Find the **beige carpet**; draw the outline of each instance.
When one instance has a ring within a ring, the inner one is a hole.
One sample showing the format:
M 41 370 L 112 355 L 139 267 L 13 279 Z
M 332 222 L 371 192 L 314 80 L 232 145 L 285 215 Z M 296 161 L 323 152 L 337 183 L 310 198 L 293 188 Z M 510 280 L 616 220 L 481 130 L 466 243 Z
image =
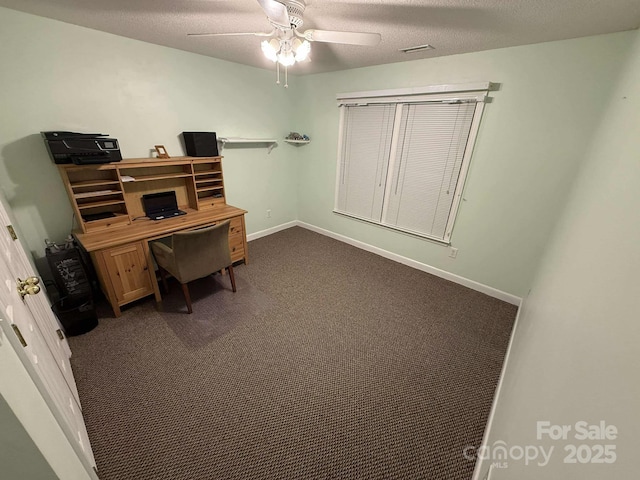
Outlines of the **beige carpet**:
M 250 264 L 237 266 L 238 293 L 231 293 L 228 277 L 217 275 L 191 284 L 194 314 L 187 315 L 179 287 L 174 282 L 160 312 L 152 296 L 124 310 L 122 318 L 113 318 L 106 308 L 97 328 L 82 336 L 70 338 L 73 367 L 101 480 L 178 479 L 470 479 L 474 464 L 463 457 L 463 447 L 480 443 L 517 308 L 511 305 L 300 228 L 293 228 L 249 243 Z

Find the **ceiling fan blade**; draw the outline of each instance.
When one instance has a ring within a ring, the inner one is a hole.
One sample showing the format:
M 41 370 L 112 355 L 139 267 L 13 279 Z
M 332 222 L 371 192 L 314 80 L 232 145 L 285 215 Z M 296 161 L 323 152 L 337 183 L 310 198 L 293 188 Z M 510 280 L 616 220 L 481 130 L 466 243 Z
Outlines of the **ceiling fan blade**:
M 286 6 L 282 3 L 276 0 L 258 0 L 258 2 L 271 22 L 276 25 L 280 26 L 284 28 L 290 28 L 291 26 L 289 17 Z
M 315 30 L 311 29 L 301 33 L 301 34 L 306 40 L 310 41 L 356 45 L 367 46 L 375 46 L 379 44 L 381 40 L 381 35 L 377 33 L 347 32 L 322 30 Z
M 187 36 L 196 37 L 201 37 L 224 36 L 253 36 L 266 37 L 274 35 L 275 30 L 267 33 L 263 32 L 248 32 L 216 33 L 188 33 Z

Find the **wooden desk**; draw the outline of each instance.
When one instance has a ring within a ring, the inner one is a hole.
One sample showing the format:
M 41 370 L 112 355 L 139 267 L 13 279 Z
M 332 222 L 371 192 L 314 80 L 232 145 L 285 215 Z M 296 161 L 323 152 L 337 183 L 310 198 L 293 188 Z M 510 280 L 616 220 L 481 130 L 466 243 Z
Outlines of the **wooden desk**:
M 79 231 L 74 232 L 75 239 L 89 252 L 98 276 L 99 282 L 113 309 L 116 316 L 121 316 L 121 306 L 149 295 L 155 294 L 156 301 L 160 301 L 161 297 L 154 268 L 154 263 L 148 241 L 167 236 L 173 233 L 211 225 L 230 220 L 229 241 L 232 261 L 248 261 L 248 255 L 244 217 L 246 211 L 229 205 L 224 204 L 204 211 L 188 211 L 187 215 L 158 221 L 153 221 L 146 218 L 134 221 L 128 226 L 100 232 L 83 233 Z
M 230 220 L 229 242 L 232 261 L 248 261 L 248 256 L 244 215 L 247 211 L 226 204 L 221 157 L 178 157 L 170 159 L 130 159 L 119 162 L 97 165 L 59 165 L 59 171 L 81 228 L 73 232 L 76 239 L 90 254 L 102 288 L 117 317 L 121 314 L 120 307 L 135 300 L 154 294 L 157 301 L 161 299 L 148 242 L 178 232 L 211 225 Z M 168 190 L 175 190 L 179 207 L 188 214 L 155 222 L 145 217 L 141 199 L 144 194 Z M 105 213 L 109 215 L 105 219 L 98 216 Z

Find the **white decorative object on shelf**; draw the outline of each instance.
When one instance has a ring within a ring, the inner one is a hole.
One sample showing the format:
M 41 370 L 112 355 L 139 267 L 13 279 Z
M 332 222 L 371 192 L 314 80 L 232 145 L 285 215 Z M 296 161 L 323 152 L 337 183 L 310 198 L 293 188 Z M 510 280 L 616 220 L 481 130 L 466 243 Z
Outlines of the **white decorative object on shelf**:
M 267 144 L 268 153 L 271 153 L 271 151 L 277 144 L 277 140 L 273 139 L 257 139 L 253 138 L 231 137 L 218 137 L 218 141 L 220 145 L 219 151 L 222 151 L 227 143 L 230 144 Z

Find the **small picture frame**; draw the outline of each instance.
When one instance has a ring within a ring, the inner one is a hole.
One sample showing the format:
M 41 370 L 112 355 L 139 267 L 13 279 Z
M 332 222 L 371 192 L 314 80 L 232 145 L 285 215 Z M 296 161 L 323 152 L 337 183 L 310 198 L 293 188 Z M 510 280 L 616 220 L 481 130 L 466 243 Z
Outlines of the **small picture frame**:
M 155 149 L 157 153 L 157 158 L 167 159 L 170 158 L 170 157 L 164 145 L 155 145 Z

